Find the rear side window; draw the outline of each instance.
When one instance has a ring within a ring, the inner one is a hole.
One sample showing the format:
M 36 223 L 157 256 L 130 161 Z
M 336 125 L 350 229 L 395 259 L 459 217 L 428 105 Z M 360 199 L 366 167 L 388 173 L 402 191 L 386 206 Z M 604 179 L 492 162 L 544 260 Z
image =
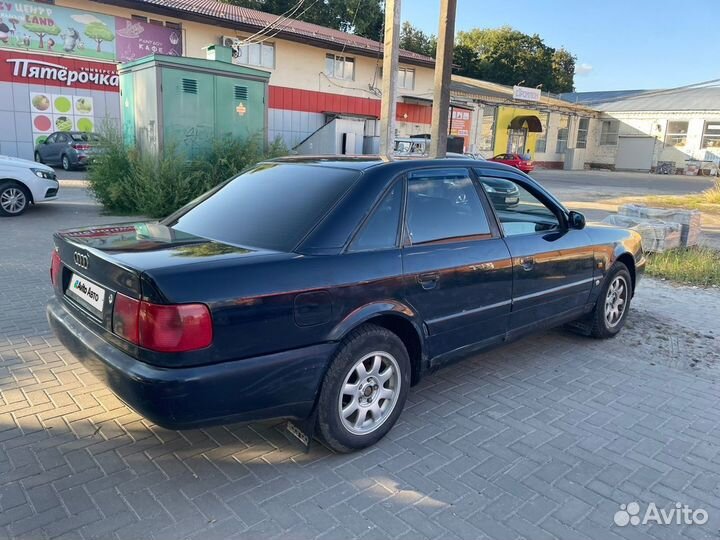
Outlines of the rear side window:
M 475 185 L 466 169 L 423 170 L 412 174 L 408 180 L 407 227 L 413 244 L 420 244 L 438 240 L 485 235 L 490 235 L 490 227 Z
M 353 252 L 394 248 L 397 243 L 398 229 L 402 203 L 402 182 L 397 182 L 384 197 L 351 244 L 349 250 Z
M 229 181 L 218 189 L 188 205 L 166 220 L 165 224 L 177 230 L 224 243 L 282 251 L 291 251 L 343 195 L 360 175 L 358 171 L 291 163 L 262 163 Z

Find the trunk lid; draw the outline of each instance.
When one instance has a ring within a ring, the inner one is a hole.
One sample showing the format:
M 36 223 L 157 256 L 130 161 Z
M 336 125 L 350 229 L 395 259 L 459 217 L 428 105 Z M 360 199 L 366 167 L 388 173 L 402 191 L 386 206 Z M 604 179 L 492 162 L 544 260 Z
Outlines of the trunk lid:
M 165 296 L 152 278 L 152 273 L 181 272 L 188 266 L 201 262 L 223 264 L 225 260 L 237 263 L 237 259 L 248 259 L 279 253 L 265 250 L 233 246 L 175 230 L 157 222 L 132 222 L 104 226 L 70 229 L 57 232 L 54 236 L 55 245 L 62 263 L 61 276 L 55 286 L 57 295 L 86 317 L 108 329 L 112 328 L 112 307 L 114 296 L 118 293 L 137 299 L 142 298 L 155 303 L 167 303 Z

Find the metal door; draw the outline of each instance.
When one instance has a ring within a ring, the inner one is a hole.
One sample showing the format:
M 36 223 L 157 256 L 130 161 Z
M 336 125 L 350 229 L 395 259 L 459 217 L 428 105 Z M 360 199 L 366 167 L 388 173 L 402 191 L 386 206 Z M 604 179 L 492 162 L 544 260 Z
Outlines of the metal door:
M 655 142 L 655 137 L 619 137 L 617 150 L 615 168 L 621 170 L 629 170 L 650 171 Z

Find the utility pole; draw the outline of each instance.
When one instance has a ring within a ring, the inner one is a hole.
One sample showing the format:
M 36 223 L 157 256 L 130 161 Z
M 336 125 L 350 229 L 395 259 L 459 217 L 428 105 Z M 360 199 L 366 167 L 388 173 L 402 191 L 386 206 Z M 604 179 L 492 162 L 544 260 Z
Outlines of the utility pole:
M 399 40 L 401 9 L 401 0 L 385 0 L 385 25 L 382 84 L 381 88 L 382 94 L 380 118 L 380 155 L 389 156 L 392 152 L 394 147 L 396 116 L 396 99 L 398 70 Z
M 447 148 L 448 122 L 448 112 L 450 101 L 450 93 L 451 71 L 453 56 L 455 21 L 456 17 L 456 0 L 441 0 L 434 81 L 430 150 L 430 157 L 442 158 L 446 156 Z

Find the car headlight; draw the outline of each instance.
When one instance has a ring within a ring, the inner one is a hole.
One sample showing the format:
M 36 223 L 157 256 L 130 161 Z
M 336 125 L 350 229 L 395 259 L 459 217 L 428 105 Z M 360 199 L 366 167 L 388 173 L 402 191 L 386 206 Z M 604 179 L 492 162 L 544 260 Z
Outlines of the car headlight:
M 30 170 L 37 176 L 41 178 L 51 180 L 55 180 L 56 176 L 54 172 L 49 172 L 43 169 L 31 168 Z
M 486 185 L 484 186 L 486 191 L 486 192 L 491 193 L 497 193 L 497 190 L 494 188 Z

